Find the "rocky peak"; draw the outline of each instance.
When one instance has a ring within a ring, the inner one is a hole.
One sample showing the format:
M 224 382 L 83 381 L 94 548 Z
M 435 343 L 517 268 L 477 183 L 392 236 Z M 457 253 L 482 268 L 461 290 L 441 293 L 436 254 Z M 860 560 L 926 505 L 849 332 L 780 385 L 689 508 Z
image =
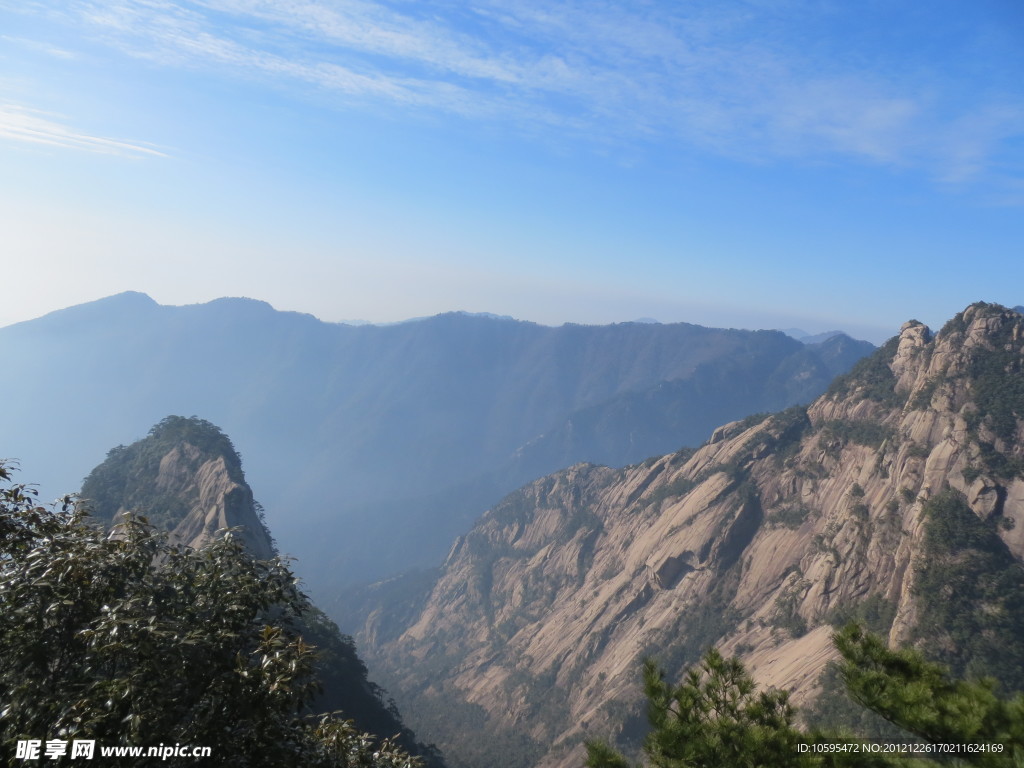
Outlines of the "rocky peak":
M 129 446 L 119 446 L 84 480 L 82 494 L 96 517 L 111 522 L 129 511 L 144 515 L 155 525 L 168 531 L 171 540 L 196 548 L 203 546 L 219 529 L 238 528 L 240 536 L 255 557 L 266 559 L 276 554 L 272 539 L 261 519 L 251 490 L 242 475 L 241 462 L 230 440 L 212 424 L 197 418 L 168 417 L 153 428 L 147 437 Z
M 909 390 L 912 386 L 913 382 L 919 371 L 918 363 L 921 358 L 922 351 L 926 349 L 932 338 L 931 330 L 925 325 L 916 321 L 909 321 L 901 327 L 897 347 L 890 366 L 896 379 L 896 389 Z

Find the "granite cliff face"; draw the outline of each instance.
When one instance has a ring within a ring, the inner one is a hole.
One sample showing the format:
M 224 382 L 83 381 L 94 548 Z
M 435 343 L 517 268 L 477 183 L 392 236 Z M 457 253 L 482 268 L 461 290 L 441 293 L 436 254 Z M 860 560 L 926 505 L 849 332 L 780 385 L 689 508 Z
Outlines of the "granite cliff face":
M 231 479 L 224 457 L 203 458 L 199 449 L 187 442 L 176 447 L 161 460 L 155 484 L 158 490 L 193 499 L 188 515 L 171 530 L 171 538 L 193 548 L 198 548 L 207 543 L 216 531 L 226 528 L 240 527 L 240 534 L 250 551 L 258 558 L 268 558 L 276 554 L 269 535 L 256 514 L 254 502 L 250 488 Z
M 485 514 L 470 533 L 456 541 L 443 567 L 416 588 L 408 582 L 379 584 L 365 604 L 357 639 L 388 685 L 407 694 L 398 701 L 417 730 L 444 748 L 453 766 L 485 766 L 490 758 L 478 745 L 489 740 L 511 755 L 502 765 L 558 768 L 582 765 L 580 741 L 615 734 L 626 744 L 643 729 L 638 687 L 639 659 L 650 654 L 676 676 L 710 644 L 742 657 L 761 682 L 792 690 L 797 704 L 814 700 L 823 668 L 835 654 L 830 642 L 834 621 L 871 617 L 892 642 L 933 646 L 956 669 L 963 642 L 953 632 L 981 635 L 985 615 L 1007 616 L 1005 590 L 1018 605 L 1024 594 L 1020 565 L 1024 551 L 1024 490 L 1024 316 L 994 305 L 977 304 L 957 316 L 937 335 L 915 321 L 808 407 L 722 426 L 700 450 L 662 456 L 622 470 L 580 464 L 528 485 Z M 990 590 L 952 623 L 935 618 L 981 582 L 1008 585 L 1001 594 Z M 980 562 L 980 547 L 1001 570 L 992 577 L 964 576 L 965 563 Z M 938 534 L 939 515 L 962 508 L 967 516 Z
M 128 447 L 120 446 L 110 452 L 105 462 L 96 468 L 84 482 L 82 497 L 92 506 L 95 516 L 112 522 L 128 511 L 148 516 L 153 523 L 168 530 L 171 541 L 199 549 L 218 531 L 227 528 L 238 528 L 238 534 L 255 557 L 265 559 L 277 554 L 272 539 L 259 515 L 252 493 L 242 474 L 240 461 L 230 441 L 211 424 L 202 420 L 168 417 L 152 429 L 147 438 Z

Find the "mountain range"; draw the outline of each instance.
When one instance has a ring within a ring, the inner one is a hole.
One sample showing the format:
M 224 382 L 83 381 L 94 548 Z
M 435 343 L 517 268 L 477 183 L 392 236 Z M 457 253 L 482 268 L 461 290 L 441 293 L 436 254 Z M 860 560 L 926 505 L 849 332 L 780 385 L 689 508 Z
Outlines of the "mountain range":
M 789 690 L 807 720 L 884 738 L 893 726 L 867 720 L 845 696 L 833 667 L 832 631 L 856 620 L 896 646 L 913 645 L 960 677 L 993 677 L 997 693 L 1024 690 L 1024 376 L 1024 315 L 997 305 L 973 304 L 936 332 L 913 320 L 873 354 L 842 334 L 808 345 L 783 334 L 647 324 L 552 329 L 502 318 L 455 313 L 386 327 L 334 326 L 247 300 L 223 300 L 193 307 L 161 307 L 140 294 L 126 294 L 0 330 L 0 342 L 22 365 L 2 384 L 8 407 L 4 433 L 26 460 L 54 445 L 55 477 L 86 443 L 116 424 L 174 401 L 228 414 L 267 442 L 249 441 L 279 499 L 266 517 L 255 502 L 231 439 L 203 418 L 164 417 L 143 440 L 113 448 L 82 483 L 82 496 L 107 526 L 128 510 L 144 513 L 176 541 L 199 548 L 220 528 L 238 526 L 250 551 L 264 558 L 280 551 L 267 526 L 305 544 L 318 574 L 345 565 L 343 576 L 321 579 L 327 612 L 355 636 L 371 676 L 350 639 L 315 608 L 303 632 L 322 650 L 323 709 L 341 708 L 377 734 L 401 733 L 405 744 L 440 765 L 439 754 L 421 746 L 369 678 L 385 684 L 420 739 L 440 745 L 451 768 L 567 768 L 581 764 L 583 741 L 602 738 L 635 755 L 645 729 L 639 682 L 641 659 L 651 656 L 675 680 L 711 645 L 743 659 L 759 683 Z M 679 448 L 679 435 L 716 417 L 720 424 L 698 448 Z M 527 481 L 468 525 L 475 506 L 525 477 Z M 427 563 L 445 538 L 448 553 L 439 567 L 414 569 Z M 667 451 L 641 452 L 660 441 L 673 443 Z
M 544 326 L 494 316 L 453 313 L 387 326 L 353 326 L 327 323 L 250 299 L 225 299 L 184 307 L 161 306 L 142 293 L 125 293 L 0 329 L 0 347 L 12 362 L 10 375 L 0 381 L 0 433 L 7 439 L 3 452 L 16 457 L 49 497 L 79 488 L 82 476 L 113 446 L 132 442 L 168 413 L 200 416 L 221 426 L 243 450 L 250 476 L 284 552 L 296 555 L 313 590 L 330 595 L 338 586 L 394 575 L 406 567 L 439 563 L 455 535 L 465 532 L 481 512 L 522 483 L 581 460 L 618 466 L 703 441 L 721 422 L 810 400 L 873 347 L 840 334 L 818 344 L 803 344 L 780 332 L 712 329 L 686 324 L 627 323 L 608 326 Z
M 956 316 L 937 333 L 916 321 L 833 383 L 813 404 L 724 424 L 699 449 L 678 451 L 620 468 L 581 463 L 532 482 L 506 497 L 455 542 L 441 568 L 378 583 L 334 607 L 344 626 L 351 626 L 372 670 L 393 691 L 416 732 L 442 746 L 453 768 L 565 768 L 582 765 L 584 739 L 611 739 L 634 754 L 645 728 L 638 673 L 643 657 L 653 656 L 673 681 L 711 645 L 743 659 L 760 683 L 788 689 L 809 716 L 850 727 L 853 708 L 830 669 L 833 630 L 849 620 L 860 621 L 895 645 L 914 645 L 961 677 L 992 676 L 1003 693 L 1024 688 L 1024 315 L 980 302 Z

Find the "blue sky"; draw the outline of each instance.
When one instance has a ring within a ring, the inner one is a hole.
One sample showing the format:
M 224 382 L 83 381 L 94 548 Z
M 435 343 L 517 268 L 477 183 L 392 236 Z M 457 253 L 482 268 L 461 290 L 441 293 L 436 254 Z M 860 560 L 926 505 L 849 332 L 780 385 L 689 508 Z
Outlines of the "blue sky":
M 739 327 L 800 327 L 812 332 L 841 327 L 878 342 L 911 316 L 936 326 L 973 300 L 1024 303 L 1024 11 L 1017 0 L 842 2 L 639 2 L 246 0 L 66 2 L 0 0 L 0 256 L 6 288 L 0 325 L 124 290 L 143 290 L 164 304 L 183 304 L 240 294 L 331 320 L 388 321 L 452 310 L 487 311 L 548 323 L 604 323 L 645 317 Z

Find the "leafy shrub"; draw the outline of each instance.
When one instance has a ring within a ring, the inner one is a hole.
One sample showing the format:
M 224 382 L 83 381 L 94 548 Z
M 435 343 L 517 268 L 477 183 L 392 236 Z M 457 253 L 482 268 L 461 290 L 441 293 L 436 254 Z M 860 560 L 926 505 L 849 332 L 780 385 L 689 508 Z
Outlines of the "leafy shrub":
M 968 467 L 960 471 L 966 483 L 970 484 L 974 482 L 982 473 L 981 469 L 974 467 Z
M 801 527 L 804 522 L 813 511 L 809 508 L 801 504 L 783 508 L 771 514 L 767 519 L 768 524 L 774 526 L 780 526 L 795 530 Z
M 335 717 L 305 718 L 317 687 L 314 672 L 317 652 L 294 630 L 310 604 L 297 588 L 295 577 L 281 560 L 255 561 L 230 531 L 199 551 L 167 544 L 166 537 L 135 517 L 127 516 L 109 537 L 69 498 L 58 513 L 36 506 L 34 495 L 22 484 L 0 489 L 0 688 L 4 693 L 0 732 L 0 755 L 11 751 L 17 738 L 94 739 L 105 745 L 208 744 L 238 765 L 403 768 L 418 764 L 387 741 L 380 743 Z M 9 471 L 0 464 L 0 480 L 9 481 Z
M 821 434 L 829 438 L 833 438 L 869 447 L 878 448 L 887 440 L 892 438 L 895 433 L 893 429 L 876 421 L 862 420 L 833 420 L 823 423 L 821 429 Z
M 941 374 L 935 376 L 929 377 L 923 386 L 915 394 L 910 403 L 911 408 L 915 410 L 920 410 L 927 409 L 930 405 L 935 392 L 944 383 L 945 379 Z

